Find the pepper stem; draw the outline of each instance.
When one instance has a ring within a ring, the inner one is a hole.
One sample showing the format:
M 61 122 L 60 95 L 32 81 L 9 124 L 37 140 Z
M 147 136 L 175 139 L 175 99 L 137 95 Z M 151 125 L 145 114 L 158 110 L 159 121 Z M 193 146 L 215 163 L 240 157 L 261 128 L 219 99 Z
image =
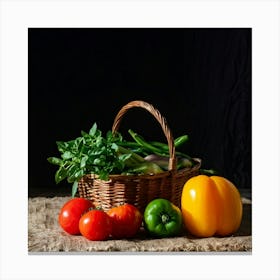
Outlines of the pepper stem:
M 170 216 L 166 214 L 162 214 L 161 217 L 162 221 L 164 224 L 168 222 L 170 217 L 168 217 Z

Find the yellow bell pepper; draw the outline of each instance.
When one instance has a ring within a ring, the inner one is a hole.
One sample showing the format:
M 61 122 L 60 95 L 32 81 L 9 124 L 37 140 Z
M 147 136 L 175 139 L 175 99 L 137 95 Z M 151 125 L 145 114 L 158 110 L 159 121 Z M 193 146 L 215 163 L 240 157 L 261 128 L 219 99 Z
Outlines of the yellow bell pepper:
M 222 236 L 227 236 L 237 231 L 240 226 L 242 218 L 242 201 L 238 190 L 233 183 L 223 177 L 217 176 L 213 176 L 209 177 L 205 175 L 199 175 L 194 177 L 193 177 L 186 182 L 183 188 L 181 199 L 181 207 L 183 219 L 186 229 L 193 235 L 199 237 Z

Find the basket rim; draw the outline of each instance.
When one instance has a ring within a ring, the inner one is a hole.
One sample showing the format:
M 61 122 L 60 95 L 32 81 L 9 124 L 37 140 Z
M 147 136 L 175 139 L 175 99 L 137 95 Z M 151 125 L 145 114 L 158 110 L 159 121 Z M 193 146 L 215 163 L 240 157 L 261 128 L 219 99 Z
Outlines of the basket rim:
M 169 176 L 173 174 L 174 175 L 179 174 L 183 174 L 187 172 L 190 172 L 198 170 L 201 166 L 201 159 L 197 158 L 193 158 L 193 159 L 197 164 L 190 168 L 190 167 L 183 168 L 178 170 L 169 170 L 156 174 L 136 174 L 128 175 L 114 174 L 110 174 L 108 180 L 101 180 L 105 182 L 109 182 L 111 180 L 131 179 L 131 180 L 140 179 L 138 180 L 145 179 L 156 179 Z M 98 175 L 97 175 L 93 173 L 89 174 L 85 174 L 82 178 L 85 178 L 90 177 L 93 179 L 100 180 Z

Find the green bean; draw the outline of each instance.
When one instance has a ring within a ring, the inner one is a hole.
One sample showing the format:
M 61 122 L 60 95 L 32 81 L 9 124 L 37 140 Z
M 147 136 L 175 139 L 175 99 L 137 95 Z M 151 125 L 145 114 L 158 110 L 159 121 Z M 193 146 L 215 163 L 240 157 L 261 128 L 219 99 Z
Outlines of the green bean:
M 174 144 L 176 148 L 180 147 L 181 145 L 188 141 L 189 138 L 188 135 L 183 135 L 179 137 L 174 140 Z
M 143 137 L 139 135 L 130 129 L 128 131 L 129 133 L 136 142 L 141 146 L 150 151 L 150 153 L 161 154 L 165 152 L 162 150 L 152 145 L 145 141 Z
M 155 141 L 149 141 L 148 143 L 153 146 L 161 149 L 165 151 L 168 151 L 169 149 L 168 145 L 167 144 Z
M 181 145 L 188 141 L 188 135 L 183 135 L 179 137 L 174 140 L 174 144 L 175 148 L 179 148 L 177 147 L 183 146 Z M 156 141 L 149 141 L 148 143 L 165 151 L 168 151 L 169 149 L 169 148 L 167 144 Z
M 202 174 L 210 176 L 214 175 L 218 175 L 218 172 L 216 170 L 212 169 L 200 169 L 200 174 Z
M 118 152 L 123 155 L 124 154 L 131 154 L 131 155 L 125 162 L 127 166 L 134 165 L 136 164 L 145 162 L 145 159 L 139 155 L 121 146 L 118 146 Z
M 128 173 L 137 174 L 157 174 L 163 172 L 163 171 L 156 163 L 150 162 L 147 161 L 147 162 L 140 163 L 131 168 L 127 170 Z
M 169 156 L 169 152 L 168 145 L 158 142 L 148 142 L 141 136 L 130 129 L 128 131 L 129 133 L 135 141 L 137 143 L 146 150 L 145 151 L 145 152 L 149 152 L 153 154 L 156 154 L 162 156 Z M 175 151 L 175 155 L 178 156 L 184 157 L 188 159 L 193 163 L 194 163 L 193 158 L 188 155 L 184 153 L 177 151 Z M 180 136 L 177 141 L 177 145 L 181 145 L 183 142 L 187 141 L 188 137 L 187 135 L 182 135 L 184 136 Z M 150 143 L 154 143 L 154 145 L 153 145 Z M 163 148 L 167 146 L 167 150 L 166 148 Z

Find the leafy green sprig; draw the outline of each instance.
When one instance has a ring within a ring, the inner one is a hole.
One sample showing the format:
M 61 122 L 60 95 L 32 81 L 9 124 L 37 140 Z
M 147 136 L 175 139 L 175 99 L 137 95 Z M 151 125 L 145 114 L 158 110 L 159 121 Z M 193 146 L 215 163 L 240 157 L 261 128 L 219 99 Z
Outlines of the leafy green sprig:
M 131 157 L 131 153 L 120 153 L 119 148 L 116 142 L 122 142 L 122 136 L 119 132 L 113 135 L 111 131 L 107 132 L 106 136 L 102 136 L 102 132 L 97 128 L 97 124 L 95 122 L 88 134 L 87 132 L 81 131 L 81 136 L 73 140 L 65 142 L 61 141 L 56 142 L 58 150 L 61 154 L 61 158 L 55 157 L 49 157 L 48 161 L 52 164 L 58 165 L 59 167 L 55 174 L 55 181 L 57 184 L 66 178 L 69 183 L 73 183 L 72 192 L 73 197 L 77 191 L 78 185 L 78 181 L 86 174 L 97 174 L 101 180 L 107 180 L 110 174 L 119 174 L 125 169 L 125 161 Z

